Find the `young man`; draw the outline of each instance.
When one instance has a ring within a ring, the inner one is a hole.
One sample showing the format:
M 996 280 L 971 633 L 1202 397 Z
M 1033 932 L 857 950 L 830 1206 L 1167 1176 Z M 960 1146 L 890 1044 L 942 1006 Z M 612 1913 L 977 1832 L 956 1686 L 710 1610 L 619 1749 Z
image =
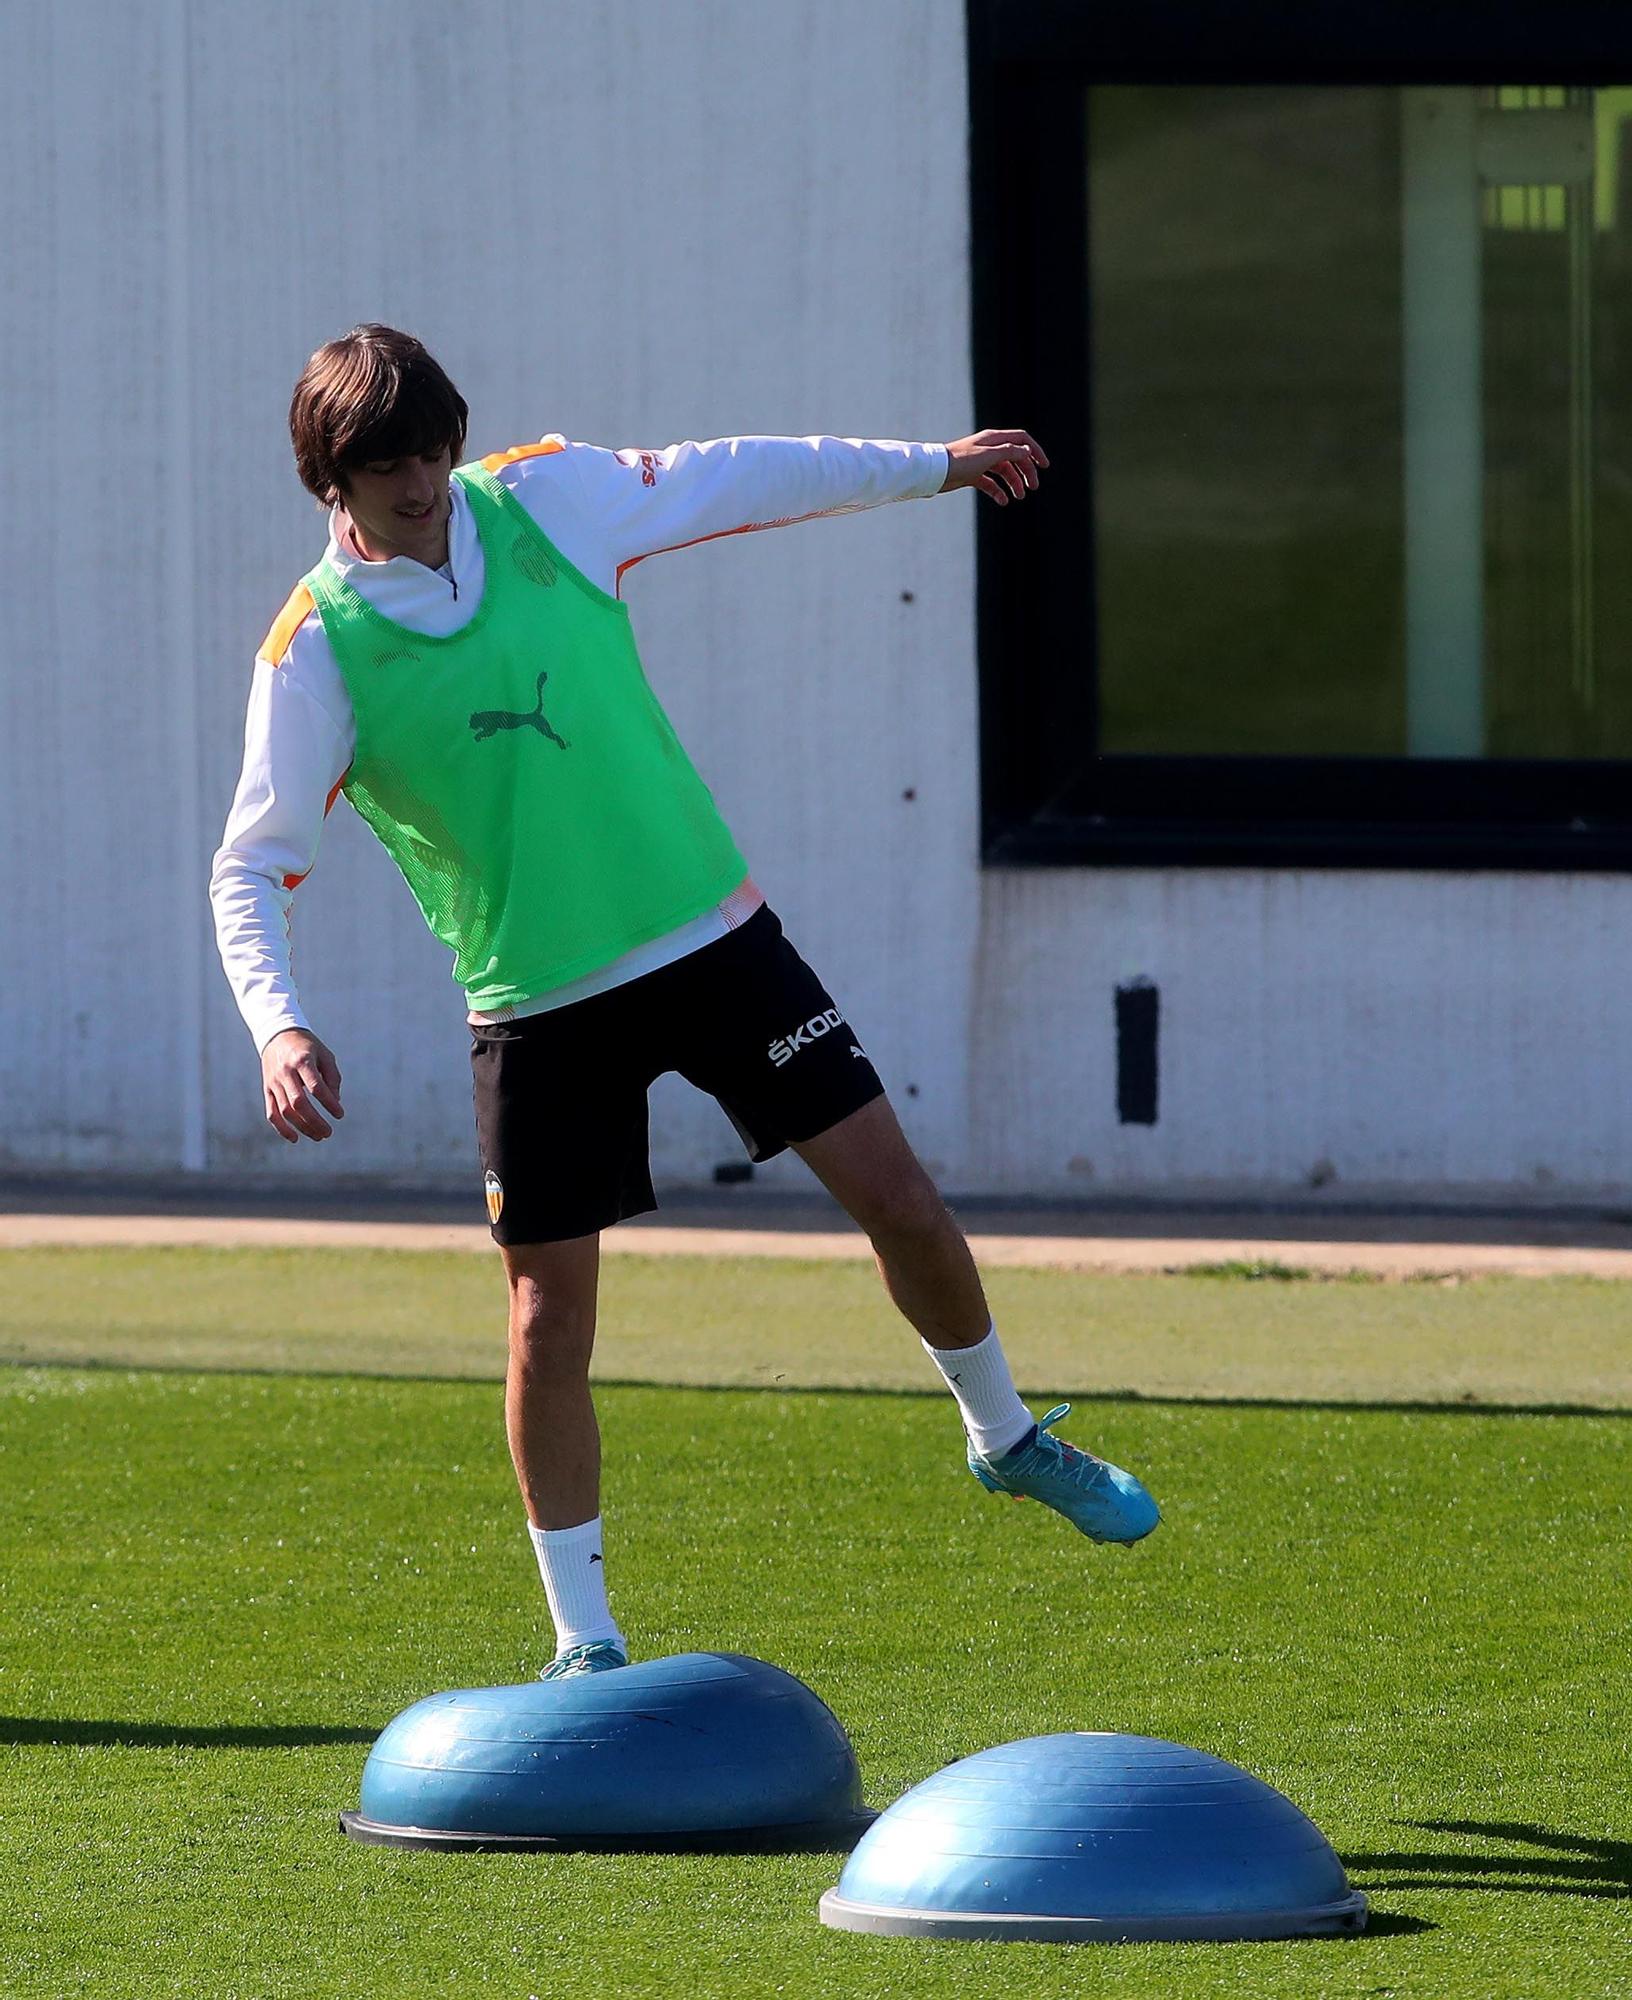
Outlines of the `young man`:
M 656 1206 L 648 1174 L 647 1090 L 673 1068 L 720 1101 L 756 1161 L 792 1146 L 871 1239 L 884 1283 L 958 1400 L 971 1470 L 988 1490 L 1042 1500 L 1096 1541 L 1133 1542 L 1156 1527 L 1159 1512 L 1137 1479 L 1051 1436 L 1018 1399 L 968 1246 L 903 1135 L 858 1037 L 771 912 L 644 677 L 618 593 L 623 572 L 649 555 L 720 536 L 969 487 L 1004 505 L 1035 490 L 1046 457 L 1023 431 L 986 431 L 947 445 L 754 437 L 618 453 L 550 437 L 462 465 L 468 407 L 440 367 L 412 336 L 371 324 L 317 350 L 296 385 L 289 419 L 299 475 L 329 513 L 328 547 L 276 620 L 255 662 L 242 773 L 210 891 L 224 967 L 261 1055 L 267 1121 L 286 1142 L 327 1139 L 342 1114 L 339 1065 L 302 1015 L 289 966 L 291 895 L 311 867 L 326 812 L 342 789 L 398 863 L 432 931 L 449 945 L 469 1004 L 479 1145 L 490 1220 L 510 1281 L 507 1436 L 558 1641 L 545 1678 L 626 1665 L 627 1649 L 606 1601 L 599 1501 L 599 1439 L 589 1385 L 601 1229 Z

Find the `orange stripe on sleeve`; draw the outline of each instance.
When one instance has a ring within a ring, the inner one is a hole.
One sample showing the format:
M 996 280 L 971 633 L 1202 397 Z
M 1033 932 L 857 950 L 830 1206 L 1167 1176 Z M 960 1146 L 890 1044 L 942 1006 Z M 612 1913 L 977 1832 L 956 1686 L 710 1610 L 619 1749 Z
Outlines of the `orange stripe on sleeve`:
M 316 606 L 309 589 L 303 581 L 291 593 L 267 634 L 256 657 L 274 668 L 281 665 L 295 634 L 306 617 Z
M 560 440 L 547 438 L 535 443 L 514 446 L 504 451 L 492 453 L 481 460 L 483 467 L 491 473 L 496 473 L 502 466 L 529 458 L 549 455 L 561 452 L 565 447 Z
M 619 565 L 615 576 L 620 597 L 623 577 L 631 569 L 652 556 L 701 545 L 709 541 L 765 531 L 826 517 L 830 513 L 843 510 L 819 510 L 811 514 L 762 522 L 753 522 L 708 534 L 680 544 L 674 544 L 630 558 Z
M 324 815 L 326 820 L 351 773 L 349 768 L 330 790 L 325 804 Z M 285 890 L 292 891 L 300 886 L 306 878 L 306 872 L 294 875 L 286 874 L 283 878 L 283 886 Z

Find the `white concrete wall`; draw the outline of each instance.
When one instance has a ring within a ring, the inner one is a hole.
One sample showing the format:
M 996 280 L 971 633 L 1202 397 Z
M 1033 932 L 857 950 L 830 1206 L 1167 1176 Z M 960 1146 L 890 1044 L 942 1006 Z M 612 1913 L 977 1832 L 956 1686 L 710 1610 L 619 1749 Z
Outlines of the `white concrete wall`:
M 8 259 L 0 299 L 0 385 L 12 474 L 0 670 L 0 1167 L 462 1177 L 472 1161 L 465 1034 L 444 959 L 374 845 L 342 807 L 297 906 L 297 966 L 311 1013 L 343 1060 L 352 1115 L 330 1146 L 287 1150 L 261 1124 L 256 1064 L 209 947 L 203 878 L 233 784 L 249 660 L 266 625 L 320 546 L 321 520 L 293 477 L 283 425 L 290 386 L 312 347 L 364 317 L 419 330 L 468 395 L 477 450 L 555 429 L 617 445 L 758 430 L 949 437 L 971 424 L 963 11 L 959 0 L 650 0 L 206 6 L 195 0 L 61 0 L 0 11 L 0 197 Z M 1628 982 L 1627 886 L 1618 880 L 1190 873 L 984 873 L 977 866 L 972 501 L 960 497 L 696 549 L 642 567 L 628 588 L 649 670 L 794 937 L 855 1017 L 921 1150 L 953 1188 L 1098 1191 L 1136 1185 L 1296 1186 L 1334 1171 L 1339 1182 L 1622 1188 L 1632 1181 L 1619 994 Z M 1111 991 L 1131 972 L 1162 986 L 1162 1111 L 1152 1129 L 1115 1123 Z M 715 1107 L 668 1081 L 653 1096 L 658 1174 L 699 1180 L 739 1148 Z
M 969 1150 L 984 1187 L 1101 1193 L 1149 1186 L 1204 1195 L 1249 1188 L 1391 1189 L 1533 1197 L 1624 1191 L 1632 1174 L 1627 990 L 1632 889 L 1626 878 L 1241 870 L 1065 871 L 988 873 L 984 889 Z M 1151 1127 L 1116 1122 L 1114 988 L 1140 976 L 1154 980 L 1160 993 L 1159 1117 Z

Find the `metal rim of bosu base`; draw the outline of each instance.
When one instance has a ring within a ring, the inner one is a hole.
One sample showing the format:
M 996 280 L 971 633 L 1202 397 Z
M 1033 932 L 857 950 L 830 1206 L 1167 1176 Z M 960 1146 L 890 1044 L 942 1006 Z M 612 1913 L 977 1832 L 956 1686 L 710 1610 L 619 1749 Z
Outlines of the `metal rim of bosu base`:
M 956 1913 L 873 1905 L 850 1901 L 833 1889 L 823 1895 L 818 1906 L 821 1922 L 831 1928 L 884 1935 L 1040 1942 L 1262 1941 L 1363 1931 L 1369 1902 L 1359 1891 L 1337 1902 L 1298 1911 L 1220 1912 L 1184 1916 L 1070 1917 L 984 1912 Z
M 524 1835 L 431 1829 L 377 1822 L 354 1810 L 339 1813 L 340 1830 L 359 1843 L 406 1849 L 465 1852 L 547 1851 L 566 1852 L 849 1852 L 878 1815 L 862 1810 L 830 1820 L 779 1826 L 664 1833 L 632 1832 L 626 1835 Z

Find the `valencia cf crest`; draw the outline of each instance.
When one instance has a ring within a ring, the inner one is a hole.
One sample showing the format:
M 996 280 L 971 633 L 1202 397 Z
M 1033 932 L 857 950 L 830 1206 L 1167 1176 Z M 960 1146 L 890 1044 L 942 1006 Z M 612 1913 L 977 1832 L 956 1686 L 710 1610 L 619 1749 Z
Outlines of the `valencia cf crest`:
M 487 1170 L 484 1181 L 484 1190 L 488 1215 L 492 1225 L 497 1225 L 501 1215 L 504 1201 L 504 1192 L 501 1180 L 495 1171 Z

